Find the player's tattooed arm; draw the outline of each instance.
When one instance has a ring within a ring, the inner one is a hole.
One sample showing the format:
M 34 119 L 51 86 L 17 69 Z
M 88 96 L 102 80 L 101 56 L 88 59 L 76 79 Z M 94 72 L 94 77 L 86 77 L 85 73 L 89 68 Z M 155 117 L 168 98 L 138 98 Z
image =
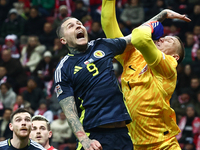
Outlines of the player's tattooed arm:
M 187 15 L 182 15 L 169 9 L 165 9 L 162 11 L 157 15 L 148 21 L 146 22 L 152 21 L 156 21 L 163 22 L 166 18 L 175 19 L 175 18 L 178 19 L 188 22 L 192 21 L 187 17 L 185 16 Z
M 85 149 L 89 148 L 90 146 L 91 141 L 86 134 L 80 121 L 79 120 L 79 119 L 76 106 L 75 104 L 75 100 L 73 96 L 70 96 L 60 101 L 59 103 L 61 107 L 64 112 L 69 124 L 77 138 L 81 143 Z
M 167 17 L 167 12 L 168 11 L 164 10 L 162 11 L 158 14 L 149 20 L 148 22 L 151 21 L 156 21 L 163 22 Z

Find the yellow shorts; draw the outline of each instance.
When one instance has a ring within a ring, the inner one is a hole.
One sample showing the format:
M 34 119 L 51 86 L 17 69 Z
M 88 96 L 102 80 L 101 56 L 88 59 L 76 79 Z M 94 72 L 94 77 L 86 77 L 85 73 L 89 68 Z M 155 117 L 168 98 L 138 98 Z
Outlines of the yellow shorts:
M 176 137 L 172 137 L 172 138 L 166 140 L 158 143 L 143 145 L 134 145 L 134 150 L 181 150 L 181 149 L 177 140 Z

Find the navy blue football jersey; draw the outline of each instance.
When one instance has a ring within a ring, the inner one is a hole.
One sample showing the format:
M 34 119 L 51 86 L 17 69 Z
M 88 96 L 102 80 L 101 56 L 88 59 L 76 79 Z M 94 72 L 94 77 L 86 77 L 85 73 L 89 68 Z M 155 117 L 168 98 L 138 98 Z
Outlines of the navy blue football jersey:
M 123 95 L 121 91 L 117 80 L 113 70 L 113 63 L 112 63 L 114 56 L 122 53 L 126 47 L 126 41 L 123 39 L 98 39 L 88 43 L 88 47 L 86 52 L 81 54 L 68 54 L 61 60 L 56 69 L 54 78 L 56 83 L 55 88 L 57 95 L 58 101 L 70 96 L 74 96 L 76 105 L 78 110 L 78 114 L 81 122 L 86 132 L 89 129 L 102 125 L 122 121 L 127 121 L 127 124 L 131 120 L 123 100 Z
M 0 150 L 47 150 L 39 144 L 31 140 L 30 139 L 28 144 L 25 148 L 19 149 L 17 149 L 13 147 L 10 141 L 10 139 L 7 139 L 7 140 L 0 142 Z

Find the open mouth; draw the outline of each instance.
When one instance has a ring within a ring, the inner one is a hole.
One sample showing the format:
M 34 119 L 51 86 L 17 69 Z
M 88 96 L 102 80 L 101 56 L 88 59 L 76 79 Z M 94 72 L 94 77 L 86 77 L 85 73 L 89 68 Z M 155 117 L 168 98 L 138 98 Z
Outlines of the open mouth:
M 84 34 L 82 32 L 77 34 L 77 39 L 79 39 L 84 38 Z
M 41 139 L 43 137 L 41 136 L 36 136 L 37 139 Z
M 19 130 L 21 131 L 27 131 L 29 129 L 23 128 L 21 129 Z

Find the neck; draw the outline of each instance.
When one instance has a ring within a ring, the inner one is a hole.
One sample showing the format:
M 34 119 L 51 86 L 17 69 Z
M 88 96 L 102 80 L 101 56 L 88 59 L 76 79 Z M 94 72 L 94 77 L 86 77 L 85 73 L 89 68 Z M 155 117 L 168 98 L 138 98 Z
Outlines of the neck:
M 19 139 L 19 137 L 17 137 L 14 133 L 13 135 L 13 139 L 11 139 L 11 142 L 12 146 L 18 149 L 19 149 L 23 148 L 27 146 L 29 141 L 29 137 L 27 135 L 27 137 L 23 139 Z
M 87 45 L 83 45 L 85 46 L 75 47 L 77 48 L 71 47 L 68 46 L 68 50 L 69 50 L 71 54 L 77 54 L 84 53 L 87 49 Z
M 47 142 L 44 146 L 42 145 L 44 148 L 48 150 L 51 146 L 49 145 L 49 141 L 47 141 Z

